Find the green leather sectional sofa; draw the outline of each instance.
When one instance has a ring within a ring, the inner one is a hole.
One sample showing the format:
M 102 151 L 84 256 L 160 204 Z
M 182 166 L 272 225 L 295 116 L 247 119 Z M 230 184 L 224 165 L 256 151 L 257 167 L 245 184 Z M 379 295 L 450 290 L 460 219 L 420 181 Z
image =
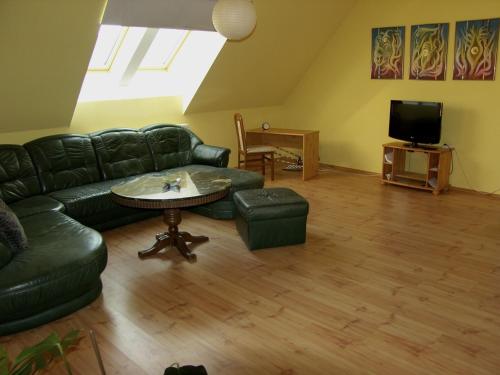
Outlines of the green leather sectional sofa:
M 265 182 L 262 176 L 254 172 L 228 168 L 229 149 L 205 145 L 194 133 L 180 126 L 163 124 L 150 126 L 139 130 L 127 129 L 112 129 L 87 135 L 55 135 L 34 140 L 24 145 L 0 145 L 0 196 L 17 215 L 28 238 L 29 248 L 13 256 L 7 247 L 0 243 L 0 336 L 40 325 L 72 312 L 89 303 L 99 296 L 102 287 L 100 276 L 106 265 L 107 259 L 106 245 L 98 231 L 115 227 L 156 215 L 161 215 L 160 211 L 135 209 L 119 206 L 111 200 L 110 187 L 144 174 L 176 169 L 213 170 L 232 179 L 232 189 L 225 199 L 207 205 L 191 208 L 195 212 L 217 219 L 231 219 L 237 213 L 231 196 L 238 190 L 261 188 Z

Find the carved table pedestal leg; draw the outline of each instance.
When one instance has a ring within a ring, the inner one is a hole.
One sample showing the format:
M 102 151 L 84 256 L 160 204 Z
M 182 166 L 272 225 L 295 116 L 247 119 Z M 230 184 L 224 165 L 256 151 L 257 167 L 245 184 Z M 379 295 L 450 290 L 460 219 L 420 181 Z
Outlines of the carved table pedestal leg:
M 205 236 L 193 236 L 187 232 L 178 232 L 178 226 L 181 221 L 181 210 L 176 208 L 164 209 L 164 221 L 168 227 L 168 231 L 157 235 L 155 244 L 150 248 L 139 252 L 138 254 L 141 259 L 157 253 L 163 249 L 173 246 L 177 248 L 180 253 L 190 262 L 196 262 L 196 256 L 189 248 L 185 242 L 198 243 L 209 241 L 209 238 Z

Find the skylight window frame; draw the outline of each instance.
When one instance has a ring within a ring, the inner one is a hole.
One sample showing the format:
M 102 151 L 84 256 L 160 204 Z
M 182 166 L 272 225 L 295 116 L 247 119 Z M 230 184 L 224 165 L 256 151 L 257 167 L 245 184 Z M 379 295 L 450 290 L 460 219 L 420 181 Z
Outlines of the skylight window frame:
M 162 71 L 168 71 L 171 66 L 179 53 L 183 47 L 191 32 L 191 30 L 185 30 L 186 32 L 172 54 L 171 55 L 171 56 L 165 64 L 161 66 L 153 67 L 141 67 L 140 64 L 136 71 L 150 72 L 157 71 L 155 72 Z
M 88 68 L 87 71 L 90 72 L 110 72 L 111 69 L 121 48 L 122 48 L 123 44 L 129 30 L 129 26 L 121 26 L 122 28 L 120 35 L 117 42 L 113 48 L 111 52 L 111 56 L 105 66 L 99 67 Z
M 94 72 L 87 70 L 78 99 L 78 103 L 112 100 L 124 100 L 144 98 L 171 97 L 179 97 L 182 101 L 182 111 L 185 111 L 202 81 L 226 42 L 226 38 L 216 32 L 192 30 L 189 34 L 180 34 L 175 43 L 170 43 L 168 50 L 172 56 L 168 64 L 168 72 L 164 70 L 138 71 L 138 67 L 144 58 L 146 52 L 153 41 L 158 28 L 130 27 L 123 41 L 108 72 Z M 150 62 L 161 62 L 162 48 L 155 48 L 156 52 L 151 55 Z M 100 61 L 104 60 L 105 55 L 100 52 Z M 180 47 L 174 51 L 176 43 Z M 106 50 L 110 50 L 108 41 Z M 164 43 L 158 41 L 158 46 Z

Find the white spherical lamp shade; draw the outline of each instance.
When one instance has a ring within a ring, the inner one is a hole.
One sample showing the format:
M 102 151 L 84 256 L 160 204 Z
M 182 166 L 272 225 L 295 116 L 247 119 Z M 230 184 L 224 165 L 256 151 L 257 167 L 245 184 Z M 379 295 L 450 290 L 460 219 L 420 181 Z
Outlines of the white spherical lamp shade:
M 251 0 L 218 0 L 213 9 L 212 17 L 213 25 L 218 32 L 228 39 L 233 40 L 240 40 L 248 36 L 254 30 L 256 23 L 256 12 L 253 4 Z

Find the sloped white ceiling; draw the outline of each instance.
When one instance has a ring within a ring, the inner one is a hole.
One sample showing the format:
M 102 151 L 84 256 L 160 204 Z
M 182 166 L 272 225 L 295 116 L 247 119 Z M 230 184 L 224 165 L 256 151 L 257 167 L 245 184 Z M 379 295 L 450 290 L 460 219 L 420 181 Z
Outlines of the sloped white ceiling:
M 128 26 L 160 28 L 175 28 L 179 29 L 213 31 L 214 29 L 212 23 L 211 16 L 216 0 L 108 0 L 108 2 L 102 23 L 106 24 Z
M 21 130 L 42 129 L 69 126 L 98 32 L 100 18 L 105 4 L 105 0 L 0 0 L 0 132 Z

